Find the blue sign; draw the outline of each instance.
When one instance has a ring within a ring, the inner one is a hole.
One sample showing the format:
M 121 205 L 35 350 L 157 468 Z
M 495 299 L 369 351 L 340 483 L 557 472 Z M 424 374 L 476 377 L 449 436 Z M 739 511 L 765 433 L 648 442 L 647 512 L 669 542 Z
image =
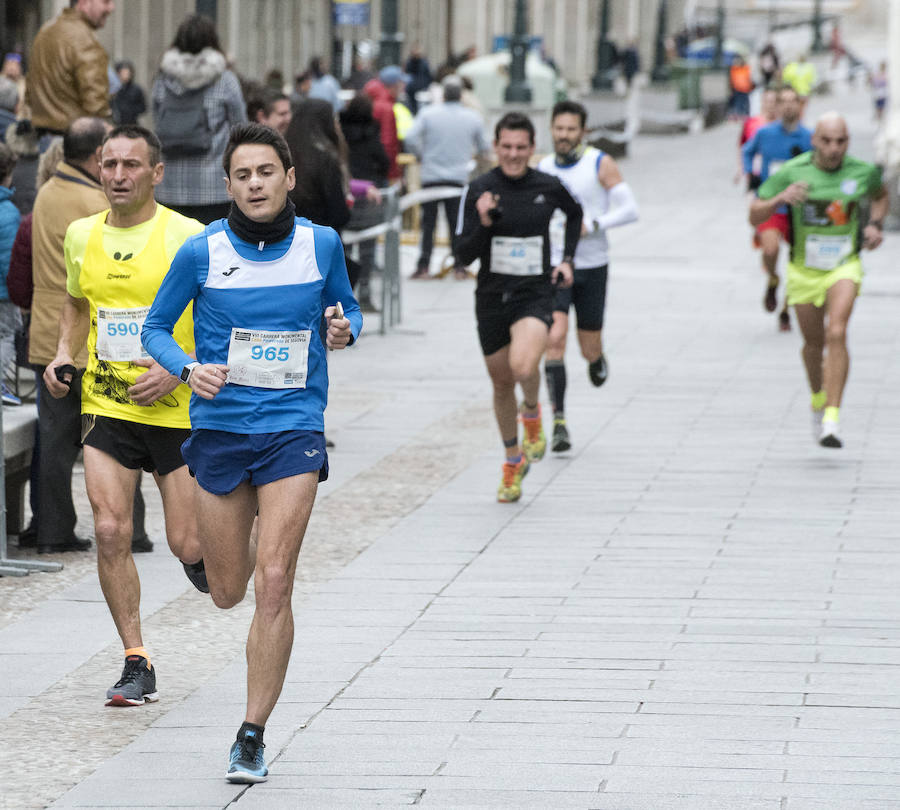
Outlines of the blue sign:
M 335 25 L 355 25 L 368 26 L 370 21 L 370 4 L 369 0 L 352 0 L 340 2 L 336 0 L 333 3 Z

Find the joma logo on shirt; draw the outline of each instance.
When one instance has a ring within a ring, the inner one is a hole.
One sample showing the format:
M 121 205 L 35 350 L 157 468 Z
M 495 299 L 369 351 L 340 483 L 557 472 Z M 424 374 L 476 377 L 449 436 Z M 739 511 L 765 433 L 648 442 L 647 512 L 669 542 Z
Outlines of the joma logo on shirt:
M 222 276 L 228 277 L 232 275 L 236 271 L 241 268 L 238 266 L 232 266 L 226 271 L 222 271 Z

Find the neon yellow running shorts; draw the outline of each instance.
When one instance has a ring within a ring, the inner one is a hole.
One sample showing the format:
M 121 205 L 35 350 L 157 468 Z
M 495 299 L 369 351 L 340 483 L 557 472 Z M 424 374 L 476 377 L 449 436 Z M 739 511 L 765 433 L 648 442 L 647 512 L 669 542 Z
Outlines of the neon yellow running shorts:
M 861 262 L 857 257 L 830 271 L 821 271 L 799 266 L 789 262 L 787 272 L 786 290 L 787 304 L 791 306 L 810 303 L 820 307 L 824 305 L 828 289 L 840 280 L 849 279 L 857 284 L 857 294 L 861 285 L 863 273 Z

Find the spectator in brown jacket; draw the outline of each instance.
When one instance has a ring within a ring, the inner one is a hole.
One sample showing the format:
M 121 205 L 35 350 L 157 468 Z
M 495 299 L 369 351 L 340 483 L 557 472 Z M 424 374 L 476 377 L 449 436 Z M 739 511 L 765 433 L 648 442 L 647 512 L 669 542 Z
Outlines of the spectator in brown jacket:
M 109 125 L 99 118 L 78 118 L 68 129 L 63 142 L 63 157 L 54 174 L 38 191 L 33 210 L 32 230 L 33 293 L 29 337 L 29 362 L 38 370 L 39 444 L 43 448 L 39 468 L 37 544 L 39 552 L 87 550 L 91 543 L 75 536 L 76 515 L 71 492 L 71 476 L 80 438 L 80 372 L 72 384 L 78 395 L 57 400 L 48 394 L 41 380 L 44 367 L 56 356 L 59 317 L 66 294 L 66 272 L 63 248 L 66 229 L 72 221 L 105 210 L 108 202 L 99 182 L 99 163 L 100 147 Z M 85 368 L 87 357 L 85 352 L 74 359 L 80 369 Z
M 34 126 L 41 133 L 62 134 L 77 117 L 92 116 L 107 119 L 111 117 L 107 54 L 94 32 L 103 27 L 108 16 L 114 9 L 114 0 L 71 0 L 71 6 L 41 28 L 34 40 L 30 56 L 26 90 L 26 102 L 30 109 Z

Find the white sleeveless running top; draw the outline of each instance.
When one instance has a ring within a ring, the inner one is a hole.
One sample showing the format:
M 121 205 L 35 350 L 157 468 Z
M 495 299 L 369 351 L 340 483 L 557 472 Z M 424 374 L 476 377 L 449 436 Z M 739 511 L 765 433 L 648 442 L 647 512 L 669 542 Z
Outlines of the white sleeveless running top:
M 597 179 L 601 160 L 605 153 L 593 146 L 586 146 L 581 158 L 570 166 L 557 166 L 554 153 L 547 155 L 539 162 L 538 169 L 559 178 L 572 195 L 578 200 L 584 210 L 584 223 L 588 232 L 581 236 L 574 257 L 576 268 L 597 268 L 608 263 L 608 241 L 605 231 L 595 225 L 595 221 L 609 210 L 608 192 Z M 551 261 L 554 266 L 562 260 L 565 218 L 558 210 L 550 225 L 551 247 Z

